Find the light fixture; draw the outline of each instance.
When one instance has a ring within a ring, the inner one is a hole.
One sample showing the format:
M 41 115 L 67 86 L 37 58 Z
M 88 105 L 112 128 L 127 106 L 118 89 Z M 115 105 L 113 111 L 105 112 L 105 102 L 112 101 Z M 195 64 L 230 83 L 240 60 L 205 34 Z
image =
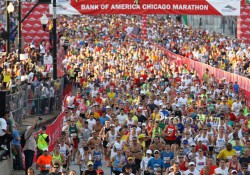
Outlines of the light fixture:
M 48 19 L 45 12 L 44 14 L 43 12 L 43 15 L 40 19 L 43 29 L 44 30 L 45 30 L 48 23 Z
M 9 13 L 15 12 L 14 11 L 14 7 L 12 2 L 11 1 L 7 7 L 8 14 Z

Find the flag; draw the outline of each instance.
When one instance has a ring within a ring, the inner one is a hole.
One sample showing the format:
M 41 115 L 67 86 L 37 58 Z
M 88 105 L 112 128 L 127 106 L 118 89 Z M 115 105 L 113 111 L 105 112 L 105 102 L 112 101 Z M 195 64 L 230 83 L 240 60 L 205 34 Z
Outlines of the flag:
M 188 25 L 188 20 L 187 15 L 182 15 L 183 23 L 184 25 Z

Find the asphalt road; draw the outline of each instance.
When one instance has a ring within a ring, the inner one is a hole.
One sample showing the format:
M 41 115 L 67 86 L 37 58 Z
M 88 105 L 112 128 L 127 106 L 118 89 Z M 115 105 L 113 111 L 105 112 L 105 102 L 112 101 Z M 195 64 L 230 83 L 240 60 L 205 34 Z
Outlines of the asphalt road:
M 103 163 L 102 170 L 104 171 L 104 175 L 111 175 L 110 168 L 106 166 L 106 162 L 103 161 Z M 77 173 L 77 175 L 81 175 L 80 174 L 79 166 L 77 165 L 72 165 L 74 164 L 70 165 L 70 170 L 75 170 Z M 25 172 L 23 171 L 13 171 L 11 175 L 25 175 Z M 40 171 L 38 170 L 36 170 L 35 165 L 34 163 L 32 167 L 35 171 L 35 175 L 39 175 Z

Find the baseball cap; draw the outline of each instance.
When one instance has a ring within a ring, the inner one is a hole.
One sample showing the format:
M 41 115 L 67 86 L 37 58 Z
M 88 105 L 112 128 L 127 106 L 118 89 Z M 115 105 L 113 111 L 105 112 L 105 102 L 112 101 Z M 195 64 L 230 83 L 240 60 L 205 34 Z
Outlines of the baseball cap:
M 187 140 L 183 140 L 183 144 L 186 145 L 188 144 L 188 141 Z
M 238 173 L 237 170 L 232 170 L 231 173 L 236 173 L 237 174 Z
M 159 150 L 155 150 L 154 153 L 159 153 Z
M 132 158 L 131 156 L 126 159 L 128 160 L 133 160 L 133 156 Z
M 94 162 L 90 161 L 86 164 L 89 166 L 89 165 L 93 165 L 93 163 Z
M 195 166 L 195 163 L 194 162 L 190 162 L 189 165 L 190 166 Z
M 103 173 L 105 172 L 101 169 L 99 169 L 98 168 L 97 173 Z
M 152 154 L 152 151 L 151 150 L 147 150 L 146 153 L 147 154 Z
M 144 134 L 140 134 L 138 137 L 138 139 L 145 138 L 147 136 Z
M 48 148 L 44 148 L 43 151 L 48 151 Z

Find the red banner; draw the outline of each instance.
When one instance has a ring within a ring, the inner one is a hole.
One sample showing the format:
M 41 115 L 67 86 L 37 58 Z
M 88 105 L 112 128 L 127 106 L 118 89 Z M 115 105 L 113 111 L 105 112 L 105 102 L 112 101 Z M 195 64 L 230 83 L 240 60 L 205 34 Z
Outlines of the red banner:
M 241 11 L 240 15 L 237 20 L 237 38 L 244 40 L 246 43 L 250 43 L 250 31 L 249 27 L 250 23 L 250 4 L 246 4 L 246 2 L 245 0 L 241 0 Z
M 42 18 L 43 13 L 49 13 L 49 6 L 45 4 L 39 4 L 29 16 L 23 21 L 22 26 L 22 34 L 25 43 L 31 43 L 32 41 L 37 45 L 43 39 L 45 39 L 47 42 L 49 39 L 49 34 L 47 31 L 43 31 L 42 25 L 40 21 L 41 16 Z M 23 3 L 22 6 L 22 18 L 28 13 L 35 4 L 33 3 Z
M 171 0 L 167 1 L 159 0 L 90 0 L 92 1 L 86 0 L 81 0 L 73 1 L 69 4 L 65 3 L 65 0 L 60 4 L 63 8 L 59 9 L 59 14 L 64 13 L 71 14 L 77 11 L 81 14 L 179 14 L 202 15 L 213 15 L 234 16 L 238 16 L 240 13 L 240 0 L 219 0 L 221 1 L 215 0 Z

